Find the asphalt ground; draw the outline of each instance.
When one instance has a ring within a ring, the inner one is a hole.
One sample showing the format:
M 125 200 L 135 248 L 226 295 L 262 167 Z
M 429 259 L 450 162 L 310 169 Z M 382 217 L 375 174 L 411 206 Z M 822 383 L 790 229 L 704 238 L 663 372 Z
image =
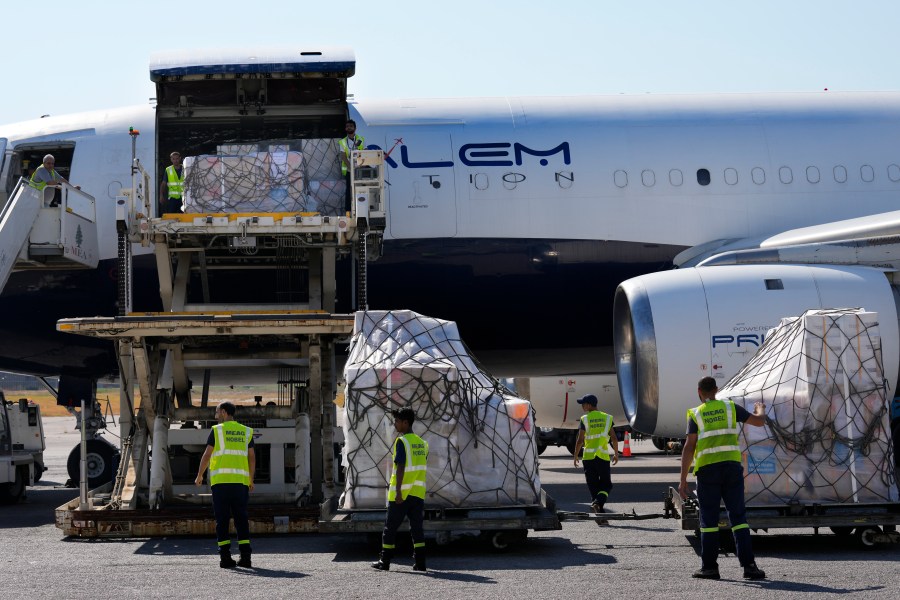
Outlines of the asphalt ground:
M 497 555 L 476 539 L 461 539 L 444 546 L 429 547 L 429 573 L 413 573 L 407 547 L 389 572 L 373 571 L 368 565 L 377 555 L 364 536 L 315 534 L 253 538 L 255 569 L 220 570 L 213 537 L 112 540 L 66 539 L 54 524 L 53 510 L 77 495 L 77 490 L 66 488 L 66 457 L 78 440 L 73 418 L 49 418 L 44 420 L 49 445 L 45 455 L 48 471 L 22 504 L 0 507 L 0 598 L 330 598 L 573 598 L 837 598 L 900 598 L 900 545 L 863 549 L 853 537 L 841 538 L 826 531 L 814 536 L 811 529 L 783 530 L 754 534 L 753 542 L 759 564 L 770 578 L 760 582 L 743 581 L 737 560 L 732 554 L 720 556 L 721 581 L 693 580 L 689 574 L 699 566 L 698 547 L 690 532 L 681 531 L 677 520 L 615 521 L 603 528 L 590 521 L 565 522 L 561 531 L 531 532 L 523 547 Z M 614 485 L 608 510 L 643 514 L 662 513 L 665 488 L 678 482 L 679 457 L 657 452 L 649 442 L 633 442 L 633 455 L 612 468 Z M 559 510 L 586 511 L 587 493 L 582 473 L 564 448 L 548 448 L 541 458 L 542 485 L 557 500 Z

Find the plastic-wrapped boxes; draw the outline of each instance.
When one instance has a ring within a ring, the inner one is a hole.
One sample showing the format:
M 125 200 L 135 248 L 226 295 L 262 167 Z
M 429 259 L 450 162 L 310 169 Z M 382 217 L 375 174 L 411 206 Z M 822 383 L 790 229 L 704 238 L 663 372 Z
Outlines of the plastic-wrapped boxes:
M 889 406 L 881 366 L 881 349 L 877 314 L 855 309 L 809 311 L 801 317 L 783 320 L 780 326 L 768 333 L 764 344 L 742 371 L 720 390 L 718 398 L 728 397 L 751 411 L 756 401 L 766 403 L 767 425 L 763 428 L 744 426 L 740 437 L 745 465 L 745 495 L 748 506 L 791 503 L 877 503 L 898 501 L 898 493 L 894 470 L 889 423 Z
M 371 311 L 357 313 L 355 332 L 345 372 L 347 388 L 341 419 L 345 437 L 343 461 L 347 474 L 343 503 L 344 508 L 384 508 L 390 475 L 392 443 L 397 436 L 390 410 L 411 406 L 418 414 L 412 430 L 429 443 L 426 505 L 444 507 L 526 505 L 539 503 L 540 485 L 531 403 L 513 396 L 495 380 L 480 370 L 461 342 L 454 323 L 421 316 L 409 311 Z
M 184 210 L 188 213 L 297 212 L 317 212 L 324 215 L 343 214 L 345 183 L 341 176 L 337 141 L 330 139 L 315 139 L 268 145 L 264 151 L 258 145 L 228 145 L 219 147 L 216 154 L 185 157 Z

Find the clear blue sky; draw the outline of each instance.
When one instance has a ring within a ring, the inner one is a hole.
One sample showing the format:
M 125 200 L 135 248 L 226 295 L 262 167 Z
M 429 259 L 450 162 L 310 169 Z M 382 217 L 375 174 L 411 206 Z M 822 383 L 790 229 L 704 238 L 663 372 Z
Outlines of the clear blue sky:
M 148 77 L 148 56 L 160 50 L 258 45 L 350 46 L 356 53 L 357 73 L 348 86 L 356 98 L 603 94 L 632 93 L 857 90 L 900 90 L 897 60 L 900 55 L 900 2 L 883 0 L 762 0 L 662 1 L 559 0 L 548 2 L 493 0 L 326 2 L 315 0 L 178 2 L 174 3 L 84 0 L 47 0 L 37 3 L 19 2 L 3 8 L 5 50 L 0 57 L 0 124 L 41 116 L 145 103 L 155 94 Z

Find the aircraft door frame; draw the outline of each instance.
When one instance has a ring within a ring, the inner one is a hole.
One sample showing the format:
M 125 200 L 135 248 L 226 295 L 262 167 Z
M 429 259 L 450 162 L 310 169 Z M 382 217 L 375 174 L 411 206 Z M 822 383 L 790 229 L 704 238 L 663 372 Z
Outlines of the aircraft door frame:
M 384 148 L 389 149 L 393 146 L 395 138 L 402 138 L 404 142 L 391 150 L 389 166 L 386 170 L 386 203 L 389 211 L 388 228 L 389 237 L 397 239 L 436 238 L 456 237 L 457 229 L 457 207 L 453 135 L 457 128 L 445 125 L 407 128 L 401 131 L 391 131 L 389 139 L 379 140 L 385 144 Z

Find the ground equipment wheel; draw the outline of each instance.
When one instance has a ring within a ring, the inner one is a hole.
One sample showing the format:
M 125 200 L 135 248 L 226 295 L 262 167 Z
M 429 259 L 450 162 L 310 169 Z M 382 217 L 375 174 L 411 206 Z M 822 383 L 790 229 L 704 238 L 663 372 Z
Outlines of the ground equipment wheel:
M 853 532 L 853 527 L 849 526 L 833 526 L 835 527 L 830 527 L 831 531 L 837 536 L 842 537 L 846 537 L 850 536 Z
M 482 534 L 488 543 L 491 550 L 498 552 L 505 552 L 525 542 L 528 530 L 500 530 L 498 531 L 487 531 Z
M 14 481 L 0 485 L 0 504 L 6 505 L 18 503 L 24 495 L 26 486 L 27 472 L 23 472 L 23 467 L 15 469 L 15 476 Z
M 855 532 L 857 538 L 863 547 L 869 549 L 874 549 L 878 545 L 874 538 L 874 537 L 882 532 L 877 526 L 866 526 L 857 528 Z

